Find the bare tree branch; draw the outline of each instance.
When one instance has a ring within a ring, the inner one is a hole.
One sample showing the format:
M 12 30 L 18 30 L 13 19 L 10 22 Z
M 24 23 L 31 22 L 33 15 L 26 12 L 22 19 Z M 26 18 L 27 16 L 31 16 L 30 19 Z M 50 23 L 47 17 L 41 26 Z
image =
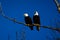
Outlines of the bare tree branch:
M 60 28 L 55 28 L 47 26 L 42 26 L 40 27 L 47 28 L 52 30 L 56 30 L 56 31 L 60 32 Z
M 57 0 L 54 0 L 55 3 L 58 7 L 60 5 Z
M 19 24 L 22 24 L 26 26 L 28 24 L 22 23 L 24 22 L 19 22 L 15 19 L 9 17 L 4 14 L 2 10 L 1 3 L 0 4 L 0 14 L 5 18 L 10 20 Z

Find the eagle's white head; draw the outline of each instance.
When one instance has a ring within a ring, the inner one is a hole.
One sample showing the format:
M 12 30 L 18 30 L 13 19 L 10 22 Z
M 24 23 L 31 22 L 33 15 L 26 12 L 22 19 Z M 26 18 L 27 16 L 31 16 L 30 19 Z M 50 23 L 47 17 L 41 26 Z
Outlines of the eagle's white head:
M 27 17 L 29 16 L 28 13 L 25 13 L 24 16 Z
M 34 15 L 38 15 L 37 16 L 39 15 L 37 11 L 36 11 Z

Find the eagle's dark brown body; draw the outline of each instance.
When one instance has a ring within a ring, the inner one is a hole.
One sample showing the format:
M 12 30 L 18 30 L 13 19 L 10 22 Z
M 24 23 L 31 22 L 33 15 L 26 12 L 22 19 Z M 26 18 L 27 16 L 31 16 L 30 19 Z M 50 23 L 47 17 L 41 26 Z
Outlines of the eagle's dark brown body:
M 36 12 L 34 16 L 33 14 L 33 20 L 34 24 L 36 27 L 37 31 L 41 30 L 40 29 L 40 18 L 38 14 L 38 12 Z
M 28 25 L 31 30 L 33 30 L 32 20 L 31 19 L 28 15 L 26 18 L 25 16 L 25 23 Z

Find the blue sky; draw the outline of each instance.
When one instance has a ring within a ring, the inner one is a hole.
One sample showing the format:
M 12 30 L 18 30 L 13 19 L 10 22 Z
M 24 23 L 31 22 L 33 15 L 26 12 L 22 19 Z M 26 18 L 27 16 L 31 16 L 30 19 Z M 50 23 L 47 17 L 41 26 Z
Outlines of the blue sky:
M 57 10 L 56 6 L 53 0 L 0 0 L 1 4 L 2 2 L 2 7 L 4 14 L 12 18 L 14 18 L 21 22 L 25 22 L 24 19 L 24 13 L 26 13 L 27 12 L 31 18 L 32 18 L 35 11 L 39 11 L 38 12 L 40 16 L 41 25 L 45 26 L 49 26 L 56 27 L 56 22 L 57 24 L 58 20 L 60 21 L 59 17 L 60 19 L 59 15 L 60 17 L 60 15 Z M 59 32 L 56 31 L 53 32 L 52 30 L 43 28 L 40 28 L 40 31 L 38 32 L 35 27 L 34 25 L 34 30 L 32 31 L 28 28 L 30 27 L 24 26 L 25 25 L 15 23 L 9 20 L 4 18 L 5 17 L 0 16 L 0 33 L 1 31 L 0 36 L 0 40 L 8 40 L 8 33 L 10 37 L 10 40 L 16 40 L 16 31 L 20 32 L 23 28 L 24 29 L 26 33 L 25 36 L 26 34 L 26 40 L 47 40 L 47 37 L 51 38 L 51 40 L 53 40 L 52 35 L 51 37 L 51 33 L 53 36 L 60 37 L 60 36 Z M 54 32 L 57 34 L 55 35 L 54 36 Z M 59 24 L 58 27 L 60 26 Z

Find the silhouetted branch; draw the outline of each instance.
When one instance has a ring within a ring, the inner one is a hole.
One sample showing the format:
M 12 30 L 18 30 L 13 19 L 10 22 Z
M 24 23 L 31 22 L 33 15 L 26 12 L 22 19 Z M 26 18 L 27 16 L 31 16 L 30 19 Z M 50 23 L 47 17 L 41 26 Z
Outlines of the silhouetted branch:
M 26 26 L 30 26 L 26 24 L 21 22 L 16 21 L 16 19 L 10 18 L 6 16 L 3 14 L 2 15 L 3 17 L 12 21 L 16 23 L 25 25 Z M 60 32 L 60 28 L 54 28 L 47 26 L 39 26 L 41 27 L 50 29 L 55 30 Z M 34 24 L 33 25 L 34 27 Z
M 52 30 L 56 30 L 56 31 L 60 32 L 60 28 L 55 28 L 47 26 L 42 26 L 40 27 L 47 28 Z
M 30 26 L 26 24 L 21 22 L 16 21 L 16 19 L 10 18 L 6 16 L 2 13 L 2 15 L 3 17 L 12 21 L 16 23 L 25 25 L 26 26 Z M 50 29 L 55 30 L 60 32 L 60 28 L 54 28 L 47 26 L 42 26 L 38 25 L 41 27 Z M 34 23 L 33 26 L 35 25 Z
M 12 21 L 16 23 L 26 25 L 26 24 L 22 22 L 18 22 L 16 19 L 10 18 L 9 17 L 4 15 L 3 13 L 2 15 L 3 17 Z

